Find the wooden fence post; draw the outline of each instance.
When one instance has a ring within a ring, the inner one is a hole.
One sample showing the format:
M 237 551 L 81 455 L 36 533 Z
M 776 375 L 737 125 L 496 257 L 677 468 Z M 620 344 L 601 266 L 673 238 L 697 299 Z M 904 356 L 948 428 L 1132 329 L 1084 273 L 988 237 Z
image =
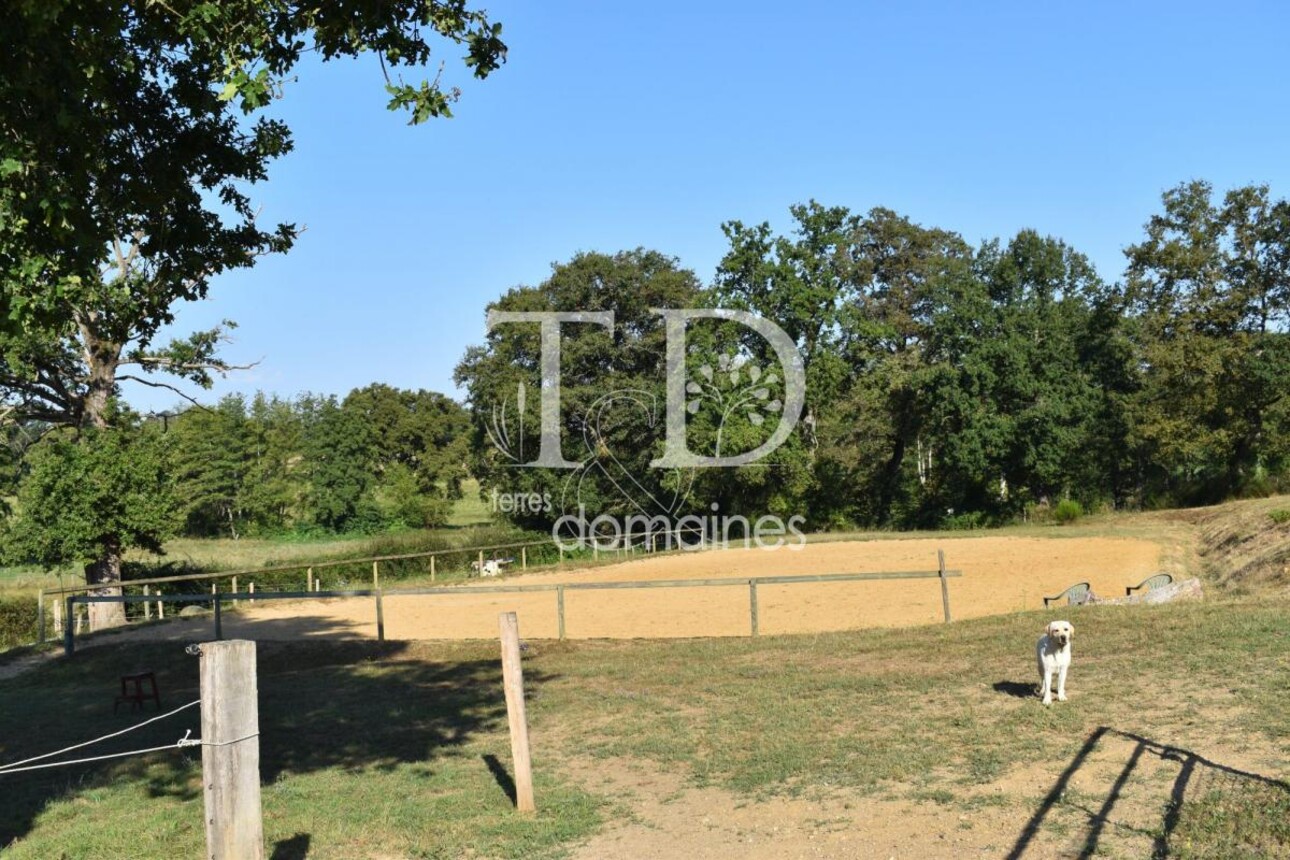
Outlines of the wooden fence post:
M 312 567 L 307 567 L 307 586 L 306 591 L 313 592 L 313 572 Z
M 521 556 L 522 570 L 527 570 L 527 552 L 526 547 L 521 547 Z
M 477 576 L 483 577 L 484 567 L 484 554 L 482 550 L 478 554 L 478 563 Z
M 46 639 L 46 628 L 45 609 L 44 590 L 40 589 L 38 593 L 38 644 L 43 644 Z
M 66 612 L 64 628 L 64 645 L 65 655 L 70 657 L 74 652 L 74 615 L 75 607 L 73 595 L 68 595 L 65 599 Z
M 376 603 L 377 627 L 378 641 L 384 641 L 385 637 L 385 632 L 383 612 L 383 596 L 381 591 L 377 590 L 375 595 Z
M 750 620 L 751 636 L 757 637 L 759 633 L 758 598 L 757 593 L 757 583 L 755 579 L 749 579 L 750 608 Z
M 164 620 L 164 602 L 158 599 L 157 604 L 158 619 Z M 156 593 L 156 596 L 160 598 L 162 596 L 162 592 L 159 588 Z
M 938 550 L 938 569 L 943 603 L 944 621 L 948 624 L 951 620 L 951 614 L 950 603 L 943 550 Z
M 430 577 L 432 582 L 434 582 L 436 577 L 436 556 L 432 555 L 430 557 Z
M 499 614 L 499 621 L 504 689 L 510 734 L 517 808 L 520 812 L 535 812 L 533 792 L 530 750 L 524 697 L 517 616 L 514 611 Z
M 372 566 L 373 589 L 379 589 L 379 578 L 378 561 L 373 561 Z
M 256 647 L 253 641 L 233 640 L 202 644 L 200 662 L 201 733 L 207 858 L 211 860 L 264 860 L 260 778 L 260 760 Z
M 557 593 L 558 636 L 561 641 L 566 638 L 565 615 L 565 590 L 563 585 L 558 585 L 556 589 Z
M 145 600 L 143 604 L 145 612 L 145 620 L 150 620 L 152 616 L 152 608 L 151 601 Z M 145 597 L 149 597 L 151 593 L 149 585 L 143 585 L 143 593 Z
M 64 629 L 63 620 L 63 601 L 60 594 L 60 599 L 55 599 L 53 603 L 54 625 L 54 634 L 55 638 L 62 638 Z
M 232 580 L 232 586 L 231 590 L 234 595 L 236 595 L 238 591 L 238 577 L 233 575 Z M 236 597 L 233 602 L 236 603 Z
M 222 640 L 222 622 L 221 607 L 222 601 L 217 593 L 214 602 L 214 629 L 216 641 Z

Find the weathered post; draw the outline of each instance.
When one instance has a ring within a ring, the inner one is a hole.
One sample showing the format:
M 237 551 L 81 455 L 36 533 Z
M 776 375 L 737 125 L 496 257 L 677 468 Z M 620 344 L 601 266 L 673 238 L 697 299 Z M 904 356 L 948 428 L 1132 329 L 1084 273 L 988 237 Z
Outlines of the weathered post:
M 430 577 L 432 582 L 434 582 L 436 577 L 436 556 L 431 554 L 430 559 Z
M 253 641 L 233 640 L 201 645 L 200 675 L 202 757 L 207 848 L 206 857 L 212 860 L 264 860 L 260 780 L 260 761 L 256 648 Z
M 46 630 L 45 609 L 44 590 L 40 589 L 38 593 L 38 643 L 43 645 L 46 639 Z
M 754 579 L 749 579 L 750 609 L 750 620 L 751 636 L 757 637 L 759 633 L 758 599 L 757 590 L 757 581 Z
M 53 603 L 54 621 L 54 637 L 61 638 L 64 632 L 63 615 L 63 601 L 59 599 L 55 599 Z
M 948 624 L 951 620 L 951 614 L 950 603 L 944 556 L 943 550 L 938 550 L 938 569 L 943 602 L 944 621 Z
M 152 608 L 150 600 L 145 600 L 143 604 L 145 611 L 145 620 L 150 620 L 152 616 Z M 146 599 L 151 595 L 150 586 L 145 584 L 143 587 L 143 593 Z
M 157 610 L 159 620 L 164 620 L 164 601 L 158 599 L 157 604 Z M 162 592 L 159 588 L 156 593 L 156 595 L 159 599 L 162 595 Z
M 376 604 L 377 626 L 378 641 L 384 641 L 385 637 L 385 630 L 383 612 L 383 596 L 381 591 L 377 590 L 375 596 Z
M 478 576 L 483 576 L 484 568 L 484 554 L 482 550 L 478 554 L 478 566 L 476 572 Z
M 373 589 L 379 589 L 379 578 L 378 561 L 372 561 L 372 567 Z
M 522 570 L 527 570 L 527 551 L 526 547 L 521 547 L 521 556 Z
M 307 567 L 307 586 L 306 591 L 311 592 L 314 590 L 313 585 L 313 572 L 312 567 Z
M 558 637 L 561 641 L 566 638 L 565 616 L 565 590 L 563 585 L 557 585 L 556 591 L 557 595 Z
M 515 612 L 506 612 L 499 615 L 504 690 L 507 707 L 516 793 L 516 805 L 519 812 L 535 812 L 532 782 L 531 762 L 522 675 L 517 616 Z
M 216 641 L 222 640 L 222 620 L 221 607 L 222 601 L 217 593 L 214 602 L 214 637 Z
M 66 622 L 64 625 L 64 643 L 65 655 L 70 657 L 74 652 L 74 624 L 73 620 L 74 616 L 74 595 L 68 595 L 65 600 L 66 612 Z

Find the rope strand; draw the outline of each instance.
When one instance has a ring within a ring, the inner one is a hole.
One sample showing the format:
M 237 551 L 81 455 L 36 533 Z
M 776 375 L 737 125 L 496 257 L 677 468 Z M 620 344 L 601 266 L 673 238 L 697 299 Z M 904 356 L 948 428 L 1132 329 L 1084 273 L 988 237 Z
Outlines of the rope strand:
M 54 757 L 129 733 L 150 724 L 169 717 L 200 704 L 200 698 L 164 714 L 161 714 L 130 727 L 103 736 L 98 738 L 73 745 L 59 750 L 0 766 L 0 774 L 36 769 L 32 768 L 20 767 L 30 763 Z M 99 760 L 93 758 L 68 762 L 47 764 L 40 767 L 54 766 L 58 764 L 74 764 L 83 761 Z M 104 758 L 117 757 L 135 753 L 128 753 L 99 757 Z M 150 752 L 159 749 L 167 749 L 172 747 L 159 747 L 141 752 Z

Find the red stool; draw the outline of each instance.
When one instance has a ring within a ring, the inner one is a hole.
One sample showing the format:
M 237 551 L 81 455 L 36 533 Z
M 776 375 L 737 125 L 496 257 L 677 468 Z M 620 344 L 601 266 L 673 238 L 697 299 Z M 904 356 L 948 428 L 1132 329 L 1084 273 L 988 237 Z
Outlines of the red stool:
M 155 674 L 152 670 L 139 673 L 121 676 L 121 693 L 114 703 L 114 714 L 118 709 L 121 703 L 128 702 L 135 708 L 142 709 L 145 699 L 153 699 L 159 712 L 161 706 Z M 145 681 L 149 689 L 145 692 Z

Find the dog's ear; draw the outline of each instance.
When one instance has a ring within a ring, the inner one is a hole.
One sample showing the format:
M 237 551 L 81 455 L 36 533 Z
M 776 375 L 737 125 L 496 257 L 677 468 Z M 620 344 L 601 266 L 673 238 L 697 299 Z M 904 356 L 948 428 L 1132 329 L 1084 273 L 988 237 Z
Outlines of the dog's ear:
M 1073 624 L 1067 623 L 1067 629 L 1068 637 L 1073 639 L 1074 629 Z
M 1054 627 L 1057 622 L 1050 622 L 1045 628 L 1045 634 L 1050 636 L 1054 635 Z

